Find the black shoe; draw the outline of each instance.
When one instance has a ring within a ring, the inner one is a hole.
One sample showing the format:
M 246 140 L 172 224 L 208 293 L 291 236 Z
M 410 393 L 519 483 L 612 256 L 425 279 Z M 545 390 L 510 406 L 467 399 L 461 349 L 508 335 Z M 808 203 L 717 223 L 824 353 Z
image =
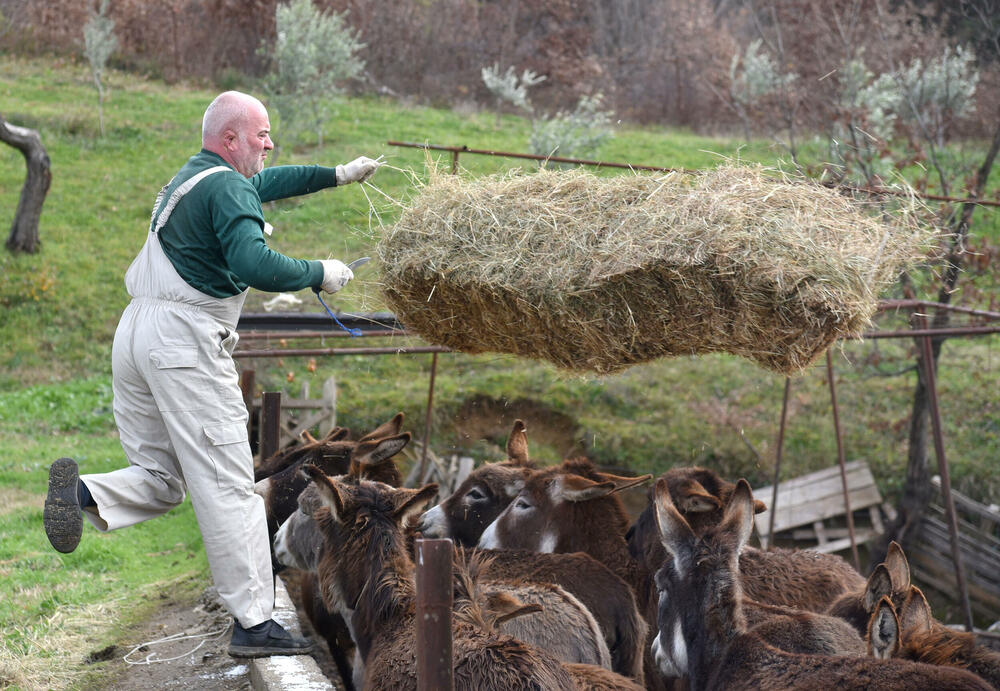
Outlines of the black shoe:
M 228 652 L 230 656 L 244 658 L 252 658 L 276 655 L 293 655 L 306 654 L 312 651 L 313 643 L 309 640 L 293 636 L 272 619 L 247 629 L 243 627 L 239 622 L 235 620 L 233 633 Z
M 73 552 L 81 540 L 83 518 L 78 495 L 79 472 L 76 462 L 69 458 L 61 458 L 51 465 L 49 475 L 48 492 L 44 507 L 43 519 L 45 532 L 52 546 L 59 552 L 68 553 Z

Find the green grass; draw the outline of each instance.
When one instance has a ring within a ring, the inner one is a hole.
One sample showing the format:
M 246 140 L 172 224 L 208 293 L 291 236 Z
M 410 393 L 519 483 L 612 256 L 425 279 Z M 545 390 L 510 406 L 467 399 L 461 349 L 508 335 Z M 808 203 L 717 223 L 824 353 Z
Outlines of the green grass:
M 49 548 L 40 525 L 47 467 L 56 457 L 73 456 L 85 472 L 101 472 L 125 465 L 110 413 L 110 346 L 118 316 L 128 301 L 122 282 L 127 266 L 145 240 L 150 207 L 157 191 L 199 147 L 200 115 L 215 92 L 201 88 L 157 83 L 119 72 L 110 73 L 105 138 L 97 135 L 96 95 L 83 65 L 0 56 L 0 102 L 9 121 L 38 129 L 52 161 L 53 182 L 41 217 L 42 252 L 28 256 L 0 255 L 0 589 L 6 595 L 0 603 L 0 681 L 30 688 L 85 688 L 90 684 L 84 654 L 112 642 L 128 625 L 144 616 L 156 589 L 209 580 L 199 534 L 189 503 L 154 521 L 102 536 L 88 525 L 78 552 L 61 557 Z M 438 359 L 431 447 L 440 455 L 457 452 L 490 459 L 501 453 L 512 415 L 525 415 L 532 455 L 541 462 L 557 460 L 571 448 L 583 449 L 600 463 L 656 474 L 675 464 L 703 463 L 730 477 L 747 476 L 755 486 L 770 483 L 784 379 L 726 354 L 658 361 L 606 378 L 568 376 L 545 364 L 503 355 L 442 354 Z M 424 152 L 386 146 L 389 139 L 525 152 L 530 126 L 521 118 L 468 113 L 405 105 L 375 97 L 345 100 L 325 131 L 323 149 L 282 147 L 278 162 L 340 163 L 356 156 L 385 153 L 394 168 L 424 172 Z M 886 495 L 901 487 L 906 463 L 907 418 L 915 379 L 909 341 L 873 342 L 836 349 L 837 392 L 847 457 L 868 459 Z M 408 429 L 422 437 L 431 355 L 317 358 L 315 372 L 306 358 L 260 359 L 239 363 L 256 370 L 259 388 L 297 395 L 304 382 L 316 393 L 330 375 L 338 381 L 338 423 L 365 431 L 403 410 Z M 997 401 L 1000 338 L 950 340 L 944 348 L 939 375 L 946 441 L 955 487 L 981 498 L 1000 496 L 994 465 L 1000 454 L 1000 405 Z M 354 258 L 371 253 L 380 228 L 360 185 L 269 205 L 267 216 L 276 229 L 271 246 L 293 256 Z M 622 124 L 593 159 L 687 168 L 713 166 L 728 158 L 775 163 L 785 155 L 774 146 Z M 783 474 L 792 476 L 836 463 L 837 452 L 823 360 L 793 383 Z M 0 147 L 0 223 L 9 223 L 24 176 L 24 158 L 10 147 Z M 384 310 L 375 282 L 378 269 L 367 267 L 350 287 L 328 302 L 351 312 Z M 957 301 L 985 307 L 998 290 L 996 266 L 966 274 Z M 414 191 L 407 174 L 387 167 L 372 181 L 389 199 L 403 199 Z M 463 154 L 460 165 L 477 176 L 520 164 L 515 160 Z M 974 244 L 1000 242 L 996 212 L 977 211 Z M 369 190 L 385 224 L 393 222 L 393 204 Z M 246 310 L 257 311 L 268 295 L 251 291 Z M 304 310 L 322 310 L 309 290 L 300 292 Z M 476 413 L 483 419 L 470 437 L 463 420 Z M 281 144 L 280 119 L 272 113 L 276 141 Z M 563 434 L 544 433 L 558 422 L 567 424 Z M 449 154 L 433 155 L 443 168 L 451 165 Z M 71 626 L 59 611 L 79 613 Z M 348 345 L 345 339 L 327 339 L 326 345 Z

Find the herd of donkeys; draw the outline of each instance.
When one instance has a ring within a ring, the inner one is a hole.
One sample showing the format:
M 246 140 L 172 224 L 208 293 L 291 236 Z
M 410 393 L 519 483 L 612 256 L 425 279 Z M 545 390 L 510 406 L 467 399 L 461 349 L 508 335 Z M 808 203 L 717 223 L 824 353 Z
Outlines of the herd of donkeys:
M 265 498 L 276 566 L 298 569 L 303 605 L 317 634 L 325 639 L 347 689 L 416 688 L 414 540 L 420 536 L 454 540 L 453 666 L 456 689 L 692 689 L 957 689 L 1000 689 L 1000 654 L 977 643 L 974 636 L 936 621 L 921 590 L 911 583 L 906 556 L 896 543 L 866 578 L 838 556 L 806 550 L 758 549 L 749 544 L 755 514 L 765 510 L 744 479 L 734 483 L 705 468 L 677 466 L 653 481 L 645 510 L 631 523 L 619 493 L 653 478 L 617 476 L 600 471 L 585 459 L 567 459 L 556 465 L 535 464 L 529 457 L 526 425 L 516 420 L 506 443 L 507 459 L 477 466 L 457 489 L 430 509 L 439 487 L 405 488 L 394 458 L 411 439 L 400 414 L 356 440 L 343 427 L 281 451 L 258 466 L 256 491 Z

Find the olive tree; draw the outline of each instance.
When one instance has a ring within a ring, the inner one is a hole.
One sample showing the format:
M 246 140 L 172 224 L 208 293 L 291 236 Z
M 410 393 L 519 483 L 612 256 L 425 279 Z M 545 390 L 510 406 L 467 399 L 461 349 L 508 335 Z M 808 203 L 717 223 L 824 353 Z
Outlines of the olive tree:
M 264 80 L 263 87 L 271 105 L 277 110 L 286 136 L 295 138 L 308 129 L 316 132 L 318 146 L 322 146 L 323 128 L 331 111 L 331 99 L 343 93 L 343 83 L 359 76 L 365 68 L 365 61 L 357 55 L 365 45 L 359 39 L 359 34 L 348 25 L 344 14 L 323 12 L 314 6 L 311 0 L 292 0 L 286 4 L 278 4 L 275 11 L 276 35 L 274 42 L 261 46 L 259 53 L 270 61 L 270 69 Z
M 107 16 L 108 0 L 102 0 L 98 12 L 90 11 L 90 18 L 84 27 L 84 55 L 89 63 L 93 79 L 98 92 L 99 119 L 100 135 L 104 135 L 103 105 L 105 92 L 102 80 L 105 72 L 108 59 L 118 46 L 118 42 L 114 32 L 115 22 Z

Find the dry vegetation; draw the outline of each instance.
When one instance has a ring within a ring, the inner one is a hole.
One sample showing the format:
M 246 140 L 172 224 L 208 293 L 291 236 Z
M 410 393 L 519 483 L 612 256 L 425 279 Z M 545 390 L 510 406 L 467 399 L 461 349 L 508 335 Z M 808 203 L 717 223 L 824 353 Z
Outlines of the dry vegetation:
M 379 245 L 386 299 L 402 321 L 429 341 L 470 353 L 501 352 L 545 359 L 565 369 L 606 374 L 659 357 L 724 351 L 747 357 L 778 373 L 800 373 L 836 339 L 860 334 L 869 325 L 881 292 L 926 249 L 927 233 L 914 217 L 915 202 L 893 214 L 890 226 L 873 210 L 819 184 L 781 176 L 761 167 L 726 166 L 694 174 L 630 175 L 601 178 L 585 172 L 540 171 L 536 174 L 506 174 L 474 179 L 435 174 Z

